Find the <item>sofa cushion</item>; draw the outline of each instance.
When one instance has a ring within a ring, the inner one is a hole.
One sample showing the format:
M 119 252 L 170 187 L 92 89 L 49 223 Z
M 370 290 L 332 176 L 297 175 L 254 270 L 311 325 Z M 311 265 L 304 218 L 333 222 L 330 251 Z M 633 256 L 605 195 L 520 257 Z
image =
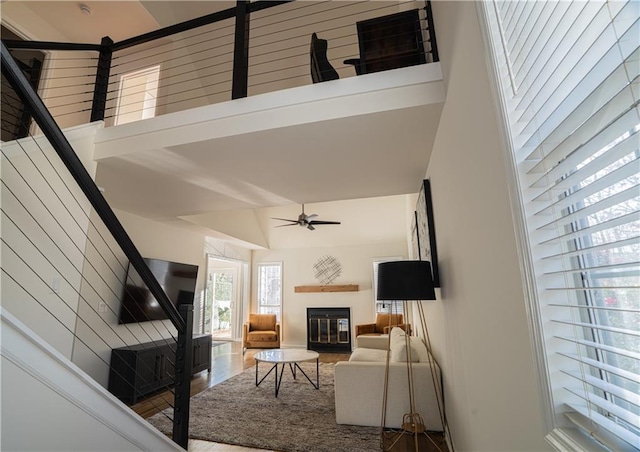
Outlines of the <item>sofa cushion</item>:
M 247 340 L 250 342 L 272 342 L 278 339 L 277 335 L 275 331 L 252 331 L 247 334 Z
M 249 319 L 249 331 L 269 331 L 274 332 L 276 324 L 276 314 L 250 314 Z
M 363 362 L 386 362 L 386 357 L 387 351 L 382 349 L 362 348 L 356 348 L 351 354 L 349 361 L 352 362 L 358 361 Z
M 390 360 L 392 362 L 407 362 L 408 357 L 406 335 L 402 329 L 396 327 L 391 330 L 390 337 L 390 349 L 391 353 Z M 422 339 L 418 337 L 409 337 L 409 341 L 411 348 L 411 362 L 428 362 L 429 360 L 428 353 Z
M 361 335 L 356 338 L 356 344 L 358 348 L 365 348 L 386 350 L 388 346 L 388 335 Z

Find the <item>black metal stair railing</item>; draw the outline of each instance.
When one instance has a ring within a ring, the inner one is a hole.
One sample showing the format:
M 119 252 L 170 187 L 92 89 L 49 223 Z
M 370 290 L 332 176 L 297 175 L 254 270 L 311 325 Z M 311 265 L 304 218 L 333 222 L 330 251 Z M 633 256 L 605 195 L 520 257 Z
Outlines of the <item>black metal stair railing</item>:
M 35 92 L 4 44 L 3 42 L 0 49 L 2 74 L 28 109 L 45 136 L 105 226 L 161 306 L 177 330 L 177 346 L 175 366 L 175 386 L 174 427 L 173 440 L 186 449 L 188 438 L 188 428 L 193 322 L 193 305 L 180 305 L 180 312 L 171 302 L 126 232 L 67 139 L 41 100 Z M 3 273 L 6 273 L 3 263 Z M 3 239 L 3 245 L 7 245 Z

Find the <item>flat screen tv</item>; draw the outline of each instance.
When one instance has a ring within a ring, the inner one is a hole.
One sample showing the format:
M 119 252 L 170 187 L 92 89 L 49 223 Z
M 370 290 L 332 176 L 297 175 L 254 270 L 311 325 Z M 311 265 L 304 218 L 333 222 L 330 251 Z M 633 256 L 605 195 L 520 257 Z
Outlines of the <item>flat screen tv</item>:
M 158 302 L 153 296 L 132 265 L 128 264 L 127 275 L 123 291 L 119 320 L 119 324 L 134 323 L 155 320 L 161 320 L 169 318 Z M 143 258 L 172 303 L 177 307 L 182 304 L 193 304 L 198 270 L 198 266 L 157 259 Z

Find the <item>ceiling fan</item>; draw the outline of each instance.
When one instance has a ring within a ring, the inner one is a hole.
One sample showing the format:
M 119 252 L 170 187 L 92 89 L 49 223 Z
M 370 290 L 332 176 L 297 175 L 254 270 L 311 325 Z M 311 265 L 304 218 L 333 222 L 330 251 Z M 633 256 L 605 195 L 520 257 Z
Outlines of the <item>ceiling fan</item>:
M 311 230 L 315 230 L 315 225 L 341 224 L 340 222 L 332 221 L 328 221 L 314 220 L 318 215 L 316 214 L 306 215 L 304 211 L 304 204 L 302 204 L 302 213 L 299 215 L 297 220 L 288 219 L 280 218 L 276 218 L 272 217 L 272 219 L 291 222 L 287 224 L 276 226 L 277 227 L 281 227 L 298 225 L 304 227 Z

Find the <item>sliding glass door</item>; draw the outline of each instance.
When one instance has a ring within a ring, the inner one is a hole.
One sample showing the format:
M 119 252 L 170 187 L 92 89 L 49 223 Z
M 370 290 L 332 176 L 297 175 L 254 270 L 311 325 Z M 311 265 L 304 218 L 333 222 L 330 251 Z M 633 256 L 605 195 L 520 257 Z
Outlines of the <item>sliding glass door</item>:
M 203 316 L 203 331 L 212 335 L 213 339 L 232 340 L 236 335 L 236 331 L 234 331 L 235 309 L 239 292 L 238 287 L 238 268 L 219 268 L 210 266 L 207 277 L 206 297 Z

